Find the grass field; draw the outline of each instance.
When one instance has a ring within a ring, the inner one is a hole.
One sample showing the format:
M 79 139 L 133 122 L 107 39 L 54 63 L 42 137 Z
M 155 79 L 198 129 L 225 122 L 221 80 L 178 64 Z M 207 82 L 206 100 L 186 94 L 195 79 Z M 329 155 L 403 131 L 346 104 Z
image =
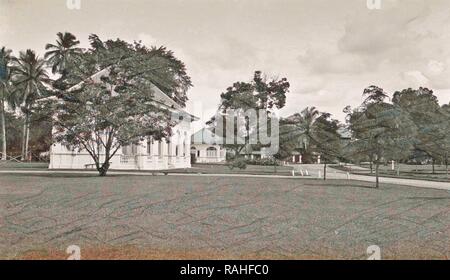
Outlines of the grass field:
M 371 183 L 351 181 L 290 180 L 286 179 L 178 176 L 134 176 L 118 175 L 102 178 L 86 174 L 82 175 L 46 174 L 36 175 L 0 174 L 0 259 L 67 259 L 66 248 L 72 244 L 80 246 L 83 259 L 235 259 L 367 259 L 367 246 L 379 245 L 384 259 L 448 259 L 450 255 L 450 192 L 385 184 L 379 189 L 373 189 Z
M 432 165 L 414 165 L 400 164 L 400 175 L 397 174 L 397 164 L 394 171 L 389 163 L 388 165 L 380 165 L 380 176 L 384 176 L 396 178 L 415 179 L 425 180 L 446 182 L 450 182 L 450 177 L 448 176 L 444 165 L 435 165 L 435 171 L 433 174 Z M 350 171 L 355 174 L 368 175 L 374 175 L 375 167 L 373 167 L 373 172 L 374 173 L 370 174 L 370 165 L 362 165 L 366 170 L 356 169 L 352 169 L 337 167 L 336 168 L 343 170 Z
M 241 174 L 264 175 L 268 175 L 272 174 L 279 175 L 291 175 L 292 167 L 288 166 L 265 166 L 247 165 L 247 168 L 242 170 L 237 168 L 231 169 L 228 166 L 220 164 L 193 164 L 192 168 L 184 169 L 180 169 L 162 170 L 169 173 L 178 173 L 195 174 L 199 173 L 206 174 Z M 24 169 L 28 170 L 35 169 L 35 170 L 48 168 L 48 163 L 24 163 L 8 162 L 6 163 L 0 163 L 0 170 L 13 170 L 11 169 L 19 170 Z M 150 171 L 141 171 L 144 172 L 152 172 Z M 87 171 L 84 168 L 83 171 Z
M 0 170 L 5 169 L 47 169 L 49 165 L 48 163 L 42 162 L 23 162 L 25 163 L 19 162 L 9 162 L 11 161 L 5 162 L 1 162 L 0 160 Z
M 246 169 L 240 169 L 236 168 L 232 169 L 225 165 L 215 164 L 193 164 L 192 168 L 186 169 L 180 169 L 170 170 L 171 172 L 182 173 L 194 174 L 198 173 L 207 174 L 241 174 L 264 175 L 268 175 L 272 174 L 279 175 L 291 175 L 293 167 L 289 166 L 267 166 L 247 165 Z

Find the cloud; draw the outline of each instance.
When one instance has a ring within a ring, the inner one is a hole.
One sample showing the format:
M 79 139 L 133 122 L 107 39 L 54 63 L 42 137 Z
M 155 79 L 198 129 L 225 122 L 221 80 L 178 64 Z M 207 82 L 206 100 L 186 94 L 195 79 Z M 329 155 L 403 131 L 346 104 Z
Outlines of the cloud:
M 365 58 L 357 54 L 347 53 L 341 52 L 337 49 L 333 50 L 326 50 L 314 48 L 310 48 L 300 55 L 298 59 L 302 66 L 307 68 L 310 73 L 315 74 L 344 74 L 359 73 L 368 69 L 367 62 Z
M 403 79 L 409 83 L 407 84 L 410 84 L 412 88 L 426 87 L 430 87 L 430 82 L 429 80 L 422 72 L 418 71 L 409 71 L 402 74 L 403 78 Z

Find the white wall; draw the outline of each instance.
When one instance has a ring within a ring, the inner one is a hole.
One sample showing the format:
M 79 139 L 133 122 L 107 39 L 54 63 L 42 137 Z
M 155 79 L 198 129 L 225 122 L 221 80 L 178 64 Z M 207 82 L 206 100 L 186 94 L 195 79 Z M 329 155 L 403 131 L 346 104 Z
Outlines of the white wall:
M 117 153 L 111 160 L 111 164 L 110 169 L 131 170 L 158 170 L 180 168 L 187 168 L 191 167 L 190 160 L 190 140 L 191 136 L 190 129 L 190 123 L 183 122 L 172 128 L 173 134 L 170 138 L 171 145 L 164 139 L 161 141 L 163 154 L 158 154 L 158 141 L 155 140 L 151 148 L 151 154 L 147 154 L 147 141 L 144 141 L 137 146 L 137 151 L 136 155 L 130 156 L 126 156 L 122 154 L 122 148 Z M 50 160 L 49 169 L 85 169 L 87 164 L 94 164 L 94 161 L 87 151 L 75 152 L 70 151 L 70 150 L 58 143 L 52 145 L 50 152 Z M 176 154 L 176 148 L 177 144 L 179 151 L 178 157 Z M 95 168 L 95 166 L 91 166 L 88 168 Z M 185 145 L 183 148 L 183 141 Z
M 199 163 L 221 163 L 226 161 L 226 149 L 223 148 L 219 145 L 197 144 L 193 144 L 191 145 L 194 149 L 195 147 L 196 155 L 196 162 Z M 216 152 L 215 156 L 210 153 L 209 154 L 207 149 L 211 147 L 216 148 Z M 200 152 L 200 155 L 198 155 L 198 152 Z

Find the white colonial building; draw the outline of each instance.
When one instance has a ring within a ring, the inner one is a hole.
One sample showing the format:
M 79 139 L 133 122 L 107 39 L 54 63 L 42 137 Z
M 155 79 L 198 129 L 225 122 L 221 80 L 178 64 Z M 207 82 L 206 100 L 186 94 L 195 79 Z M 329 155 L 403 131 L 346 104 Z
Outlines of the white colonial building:
M 191 167 L 190 148 L 191 150 L 191 122 L 199 119 L 189 114 L 177 103 L 155 86 L 154 93 L 154 97 L 157 102 L 185 117 L 175 126 L 172 129 L 173 134 L 170 138 L 157 141 L 150 137 L 145 141 L 128 146 L 122 147 L 120 151 L 114 155 L 110 162 L 110 169 L 125 170 L 160 170 Z M 87 151 L 76 152 L 58 143 L 54 143 L 51 148 L 49 169 L 76 169 L 95 168 L 94 161 Z M 98 79 L 106 73 L 102 71 L 91 77 L 94 80 Z
M 190 150 L 191 158 L 197 163 L 224 163 L 226 160 L 226 149 L 222 147 L 219 143 L 223 143 L 220 137 L 216 135 L 210 130 L 206 128 L 204 128 L 192 135 L 191 140 L 191 146 Z

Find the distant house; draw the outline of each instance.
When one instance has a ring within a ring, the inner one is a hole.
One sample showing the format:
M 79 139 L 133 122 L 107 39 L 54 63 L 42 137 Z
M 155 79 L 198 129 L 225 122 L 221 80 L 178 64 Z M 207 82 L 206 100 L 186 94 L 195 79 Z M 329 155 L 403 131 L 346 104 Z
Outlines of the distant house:
M 291 158 L 288 158 L 288 162 L 296 164 L 300 164 L 304 163 L 304 155 L 307 148 L 308 142 L 306 137 L 300 137 L 297 146 L 291 154 Z M 352 136 L 351 132 L 347 129 L 343 127 L 342 127 L 338 129 L 338 133 L 340 134 L 341 142 L 341 144 L 343 147 L 350 143 Z M 311 160 L 315 163 L 320 164 L 321 162 L 321 157 L 320 153 L 313 152 L 310 156 L 310 162 Z
M 252 145 L 248 144 L 241 150 L 240 155 L 245 157 L 247 159 L 269 159 L 273 158 L 273 154 L 271 149 L 266 147 L 258 147 L 258 145 Z
M 195 133 L 191 136 L 191 140 L 190 155 L 193 162 L 200 163 L 222 163 L 226 161 L 226 150 L 221 144 L 223 143 L 222 138 L 216 135 L 209 129 L 203 128 Z
M 130 170 L 160 170 L 178 168 L 186 168 L 191 167 L 190 151 L 191 127 L 191 122 L 199 119 L 187 113 L 181 106 L 154 85 L 153 95 L 154 99 L 162 106 L 171 111 L 176 112 L 182 116 L 189 116 L 182 119 L 176 126 L 172 127 L 173 134 L 166 139 L 156 140 L 151 137 L 139 143 L 123 147 L 111 160 L 111 169 Z M 94 162 L 87 151 L 74 151 L 59 143 L 54 143 L 51 147 L 49 169 L 73 169 L 94 168 Z M 94 81 L 98 81 L 103 76 L 108 75 L 108 70 L 105 69 L 90 77 Z

